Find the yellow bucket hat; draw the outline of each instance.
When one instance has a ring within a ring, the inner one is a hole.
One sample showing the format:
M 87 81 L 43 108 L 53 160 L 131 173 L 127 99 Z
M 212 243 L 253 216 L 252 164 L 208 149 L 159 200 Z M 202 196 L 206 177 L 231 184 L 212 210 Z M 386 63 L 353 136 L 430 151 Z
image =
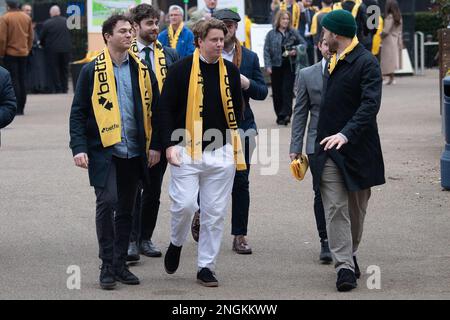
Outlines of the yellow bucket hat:
M 309 164 L 306 155 L 301 154 L 298 158 L 293 160 L 290 165 L 290 169 L 292 174 L 296 179 L 300 181 L 303 180 L 308 169 Z

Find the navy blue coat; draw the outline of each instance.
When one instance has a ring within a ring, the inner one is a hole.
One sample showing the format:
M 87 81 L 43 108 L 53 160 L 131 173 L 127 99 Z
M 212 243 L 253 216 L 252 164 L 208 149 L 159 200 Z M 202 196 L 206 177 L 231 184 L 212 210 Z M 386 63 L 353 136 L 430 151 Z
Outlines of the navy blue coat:
M 5 127 L 12 122 L 15 116 L 16 112 L 16 99 L 14 90 L 12 84 L 10 75 L 8 71 L 2 67 L 0 67 L 0 129 Z
M 264 77 L 261 71 L 259 61 L 257 54 L 242 46 L 242 61 L 239 69 L 240 73 L 247 77 L 250 81 L 250 86 L 247 90 L 243 90 L 244 111 L 242 120 L 239 127 L 244 130 L 252 129 L 257 130 L 257 127 L 254 119 L 254 115 L 251 109 L 249 102 L 250 98 L 256 100 L 264 100 L 268 94 L 268 89 L 265 82 Z
M 107 147 L 103 147 L 100 136 L 91 101 L 93 89 L 95 60 L 82 67 L 78 80 L 72 105 L 70 117 L 70 147 L 74 156 L 80 153 L 88 153 L 89 163 L 88 169 L 89 173 L 90 184 L 95 187 L 105 187 L 107 176 L 111 164 L 113 152 L 113 146 Z M 136 62 L 130 58 L 130 67 L 134 102 L 137 125 L 139 130 L 139 138 L 142 162 L 141 165 L 143 176 L 147 171 L 147 156 L 145 150 L 145 135 L 143 121 L 142 105 L 139 88 L 138 77 L 138 71 Z M 159 135 L 157 124 L 158 124 L 156 108 L 159 98 L 159 91 L 156 77 L 152 71 L 150 72 L 151 78 L 153 95 L 152 106 L 152 134 L 151 149 L 156 150 L 161 150 Z

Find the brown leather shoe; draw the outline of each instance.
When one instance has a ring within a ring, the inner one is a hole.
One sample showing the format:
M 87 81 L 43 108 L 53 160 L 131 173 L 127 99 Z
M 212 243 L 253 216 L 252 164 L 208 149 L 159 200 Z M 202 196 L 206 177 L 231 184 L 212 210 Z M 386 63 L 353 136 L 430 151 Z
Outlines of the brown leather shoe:
M 196 211 L 191 225 L 191 231 L 193 239 L 197 242 L 198 242 L 200 229 L 200 212 L 198 211 Z
M 239 254 L 252 254 L 252 250 L 250 246 L 249 246 L 245 237 L 246 236 L 240 235 L 234 237 L 233 246 L 233 251 L 234 251 Z

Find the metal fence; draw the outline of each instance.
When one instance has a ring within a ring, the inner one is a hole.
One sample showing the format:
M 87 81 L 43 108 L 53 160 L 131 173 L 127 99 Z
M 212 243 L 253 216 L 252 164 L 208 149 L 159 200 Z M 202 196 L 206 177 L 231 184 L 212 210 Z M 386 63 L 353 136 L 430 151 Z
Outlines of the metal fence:
M 424 75 L 424 70 L 426 66 L 425 60 L 431 58 L 426 56 L 434 52 L 426 49 L 427 48 L 440 45 L 438 41 L 433 41 L 429 38 L 425 40 L 425 34 L 420 31 L 416 31 L 414 39 L 414 69 L 416 75 Z M 433 59 L 435 57 L 431 57 Z

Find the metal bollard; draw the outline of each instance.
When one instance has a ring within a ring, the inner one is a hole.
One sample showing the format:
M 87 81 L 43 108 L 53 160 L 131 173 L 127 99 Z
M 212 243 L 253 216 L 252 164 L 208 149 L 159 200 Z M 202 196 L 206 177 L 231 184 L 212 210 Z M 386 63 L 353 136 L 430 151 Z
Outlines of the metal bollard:
M 450 76 L 448 76 L 443 79 L 444 93 L 444 100 L 443 117 L 445 137 L 445 148 L 442 154 L 441 159 L 441 183 L 442 187 L 446 190 L 450 190 Z
M 424 47 L 424 37 L 425 37 L 423 32 L 417 31 L 416 33 L 415 31 L 414 42 L 414 60 L 415 74 L 418 75 L 424 75 L 424 66 L 425 62 L 424 56 L 425 52 Z M 419 59 L 419 54 L 420 56 L 420 62 Z

